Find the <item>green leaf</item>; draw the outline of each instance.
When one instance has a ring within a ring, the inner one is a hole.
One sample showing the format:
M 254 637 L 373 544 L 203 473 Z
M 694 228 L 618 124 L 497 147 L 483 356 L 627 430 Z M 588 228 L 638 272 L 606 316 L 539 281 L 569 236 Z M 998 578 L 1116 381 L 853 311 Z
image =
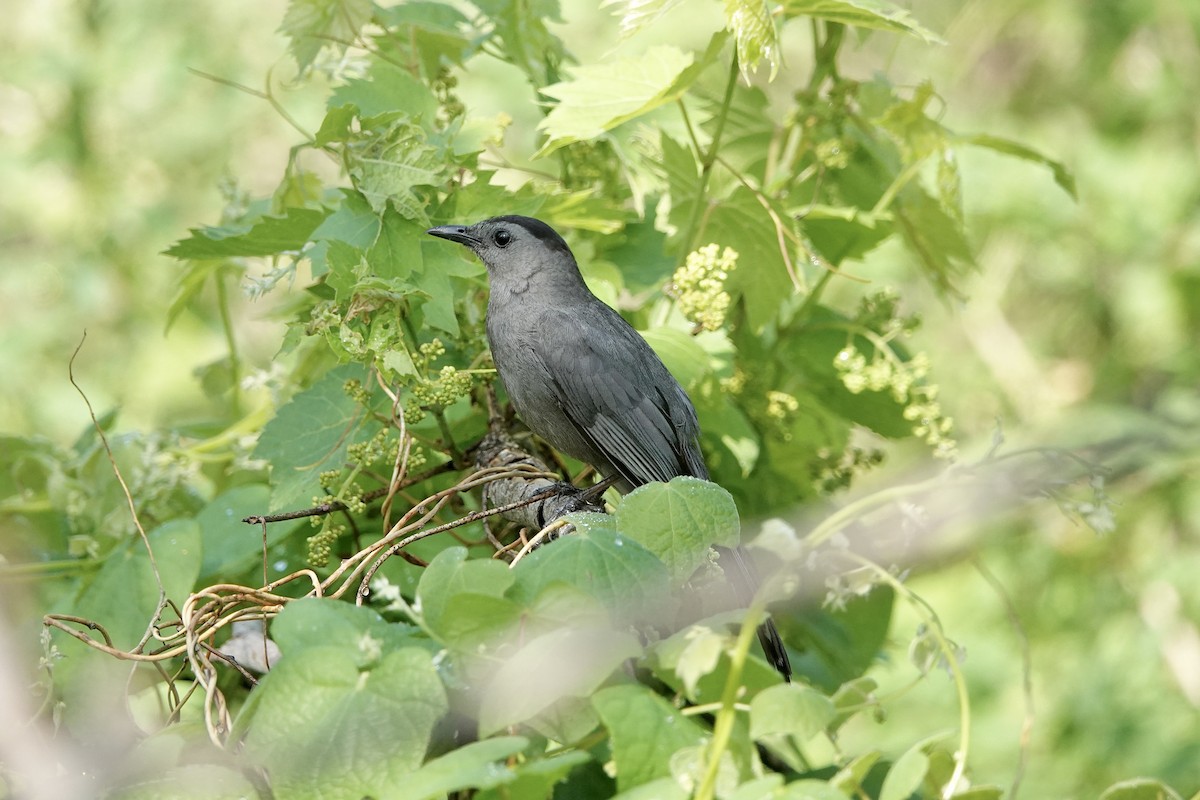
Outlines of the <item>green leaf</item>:
M 410 281 L 414 274 L 423 272 L 422 244 L 425 237 L 424 228 L 405 218 L 389 206 L 384 212 L 379 233 L 366 255 L 372 275 L 391 281 Z
M 305 650 L 324 647 L 337 647 L 352 656 L 360 668 L 368 667 L 377 662 L 383 655 L 413 644 L 412 636 L 416 629 L 411 626 L 388 622 L 372 609 L 356 606 L 347 602 L 324 598 L 304 598 L 288 603 L 284 610 L 271 622 L 270 635 L 286 658 L 298 656 Z
M 1053 159 L 1030 147 L 1008 138 L 986 134 L 976 134 L 957 138 L 957 140 L 967 144 L 990 149 L 994 151 L 1048 167 L 1052 172 L 1056 183 L 1073 198 L 1077 199 L 1077 189 L 1074 174 L 1060 161 Z
M 344 85 L 334 89 L 327 102 L 329 110 L 348 105 L 356 107 L 361 118 L 369 118 L 391 113 L 401 113 L 416 121 L 432 122 L 437 110 L 437 101 L 427 86 L 406 70 L 384 61 L 374 60 L 365 78 L 349 78 Z
M 730 667 L 727 651 L 732 647 L 745 616 L 743 609 L 721 611 L 690 625 L 651 646 L 652 665 L 659 679 L 676 690 L 682 689 L 691 700 L 699 704 L 720 701 Z M 744 665 L 740 681 L 747 699 L 770 686 L 778 685 L 779 674 L 753 650 Z
M 1001 800 L 1006 794 L 1005 790 L 992 784 L 982 786 L 974 786 L 964 791 L 956 792 L 953 796 L 953 800 Z M 1152 800 L 1183 800 L 1177 796 L 1155 795 Z
M 751 737 L 756 738 L 772 734 L 785 734 L 794 736 L 803 742 L 824 731 L 836 716 L 836 710 L 833 703 L 826 695 L 797 683 L 785 683 L 769 687 L 755 696 L 751 703 Z
M 655 228 L 656 212 L 652 204 L 647 206 L 645 220 L 625 225 L 621 232 L 605 239 L 605 244 L 612 247 L 605 252 L 604 257 L 617 265 L 621 272 L 624 283 L 634 294 L 652 288 L 657 289 L 670 278 L 676 266 L 676 260 L 665 253 L 666 235 Z M 621 242 L 615 246 L 610 245 L 615 241 Z
M 513 769 L 501 762 L 525 749 L 529 744 L 527 738 L 510 736 L 469 743 L 447 754 L 432 760 L 404 780 L 402 786 L 394 786 L 383 797 L 398 800 L 432 800 L 444 797 L 448 794 L 468 789 L 486 789 L 511 783 L 517 777 Z
M 264 257 L 289 252 L 299 252 L 326 215 L 326 211 L 307 208 L 288 208 L 283 216 L 265 216 L 250 224 L 190 229 L 191 236 L 174 244 L 163 253 L 178 259 L 215 259 L 239 257 Z
M 906 34 L 914 36 L 932 44 L 943 44 L 944 40 L 935 33 L 921 25 L 905 8 L 884 0 L 785 0 L 784 11 L 787 16 L 809 16 L 847 25 Z
M 735 36 L 739 67 L 744 71 L 754 71 L 760 61 L 766 60 L 770 67 L 770 80 L 775 79 L 781 59 L 778 32 L 767 0 L 725 0 L 724 4 L 727 26 Z
M 874 343 L 859 334 L 847 332 L 849 319 L 823 306 L 812 308 L 804 323 L 793 328 L 776 348 L 776 354 L 782 363 L 790 365 L 804 376 L 804 385 L 811 390 L 811 394 L 794 392 L 801 403 L 819 403 L 820 407 L 815 413 L 841 419 L 864 427 L 883 437 L 903 438 L 912 435 L 912 423 L 903 418 L 904 404 L 896 400 L 890 391 L 873 391 L 849 392 L 835 368 L 835 359 L 838 352 L 851 343 L 866 355 L 874 352 Z M 803 430 L 796 430 L 792 441 L 813 441 L 812 436 L 821 435 L 821 431 L 813 430 L 812 420 L 804 420 Z
M 771 800 L 850 800 L 850 796 L 842 792 L 838 789 L 823 781 L 812 779 L 803 779 L 787 784 L 782 792 L 771 796 Z
M 548 29 L 546 22 L 563 23 L 563 19 L 558 0 L 473 0 L 473 4 L 494 24 L 493 37 L 497 37 L 504 43 L 500 49 L 510 62 L 531 77 L 534 86 L 543 86 L 557 80 L 558 66 L 567 58 L 562 41 Z
M 893 204 L 893 211 L 905 244 L 918 260 L 929 280 L 942 291 L 955 292 L 956 282 L 977 266 L 960 220 L 915 183 L 909 183 Z
M 835 729 L 866 707 L 875 703 L 874 692 L 878 689 L 878 685 L 874 679 L 864 676 L 847 681 L 837 688 L 832 697 L 835 706 L 840 714 L 833 724 Z
M 572 72 L 572 79 L 545 87 L 540 91 L 558 101 L 538 127 L 548 135 L 548 140 L 535 157 L 543 157 L 564 145 L 594 138 L 624 122 L 646 113 L 681 96 L 688 86 L 676 81 L 694 61 L 694 55 L 668 45 L 656 45 L 637 57 L 619 59 L 612 63 L 576 67 Z
M 361 140 L 353 143 L 347 155 L 347 169 L 354 181 L 355 188 L 365 197 L 375 213 L 381 215 L 389 203 L 405 217 L 425 226 L 429 224 L 426 208 L 429 203 L 414 191 L 419 187 L 435 187 L 445 180 L 448 168 L 442 152 L 430 144 L 423 128 L 405 119 L 398 119 L 382 130 L 366 132 Z
M 530 727 L 547 738 L 562 743 L 578 743 L 600 727 L 600 720 L 587 697 L 564 697 L 527 722 Z
M 528 760 L 514 767 L 515 776 L 510 782 L 497 789 L 482 791 L 475 796 L 475 800 L 544 800 L 553 794 L 556 786 L 575 768 L 592 760 L 591 755 L 585 752 L 575 751 L 568 751 L 558 755 Z
M 863 784 L 871 770 L 880 757 L 880 752 L 872 751 L 856 757 L 848 764 L 840 769 L 830 780 L 831 785 L 850 796 L 855 796 L 865 791 Z
M 311 234 L 312 241 L 337 241 L 361 250 L 366 250 L 375 244 L 380 234 L 382 223 L 379 215 L 374 212 L 366 198 L 358 192 L 350 189 L 343 189 L 341 203 Z
M 600 517 L 604 525 L 611 525 L 613 521 L 604 515 L 590 515 L 585 518 L 571 514 L 570 520 L 580 528 L 575 534 L 561 538 L 536 550 L 520 562 L 514 570 L 517 582 L 509 596 L 519 602 L 528 603 L 552 583 L 565 583 L 596 598 L 621 619 L 654 618 L 661 614 L 668 599 L 669 576 L 666 566 L 642 545 L 609 527 L 603 527 L 592 517 Z
M 385 795 L 404 783 L 423 761 L 435 726 L 448 709 L 446 694 L 428 651 L 411 647 L 387 654 L 365 669 L 354 652 L 339 646 L 305 648 L 297 656 L 286 656 L 259 682 L 236 725 L 245 729 L 244 746 L 249 758 L 270 772 L 276 797 L 356 798 Z
M 611 800 L 688 800 L 692 795 L 680 786 L 674 778 L 665 777 L 641 785 L 615 795 Z
M 570 627 L 557 630 L 533 639 L 506 660 L 493 673 L 490 685 L 484 692 L 479 714 L 479 735 L 485 737 L 507 726 L 526 721 L 565 697 L 587 697 L 625 661 L 642 653 L 641 645 L 633 634 L 604 627 Z
M 773 800 L 780 795 L 779 791 L 783 786 L 785 777 L 776 773 L 769 773 L 763 777 L 750 780 L 737 787 L 733 792 L 727 796 L 726 800 Z
M 258 800 L 261 796 L 246 777 L 233 769 L 213 764 L 190 764 L 172 768 L 160 775 L 125 786 L 105 796 L 118 800 L 161 800 L 166 797 L 175 800 Z
M 612 754 L 616 769 L 619 790 L 625 791 L 660 778 L 670 777 L 669 761 L 672 755 L 681 749 L 702 744 L 706 740 L 705 730 L 662 698 L 641 685 L 622 685 L 597 691 L 591 700 L 612 738 Z
M 204 507 L 196 517 L 203 539 L 203 562 L 200 575 L 208 578 L 229 580 L 261 564 L 263 556 L 263 527 L 246 525 L 242 520 L 249 516 L 263 514 L 270 506 L 270 488 L 262 484 L 249 484 L 231 489 L 217 496 Z M 276 522 L 266 527 L 267 548 L 289 537 L 304 520 Z
M 929 767 L 929 757 L 917 745 L 905 752 L 890 768 L 883 782 L 880 793 L 880 800 L 907 800 L 920 786 Z
M 74 613 L 104 625 L 115 647 L 125 649 L 135 646 L 146 632 L 159 603 L 159 577 L 166 596 L 179 604 L 191 593 L 199 573 L 202 559 L 200 526 L 193 519 L 175 519 L 147 532 L 147 541 L 153 556 L 153 562 L 140 536 L 132 535 L 106 558 L 94 578 L 81 593 L 76 602 Z
M 712 372 L 709 356 L 702 346 L 697 342 L 696 338 L 677 328 L 663 326 L 639 332 L 664 363 L 685 390 L 691 393 L 704 377 Z
M 861 258 L 891 236 L 894 230 L 890 213 L 879 215 L 852 206 L 838 207 L 818 204 L 805 206 L 792 210 L 796 214 L 802 215 L 802 226 L 805 234 L 823 258 L 834 266 L 840 265 L 844 260 Z
M 362 379 L 365 373 L 362 365 L 350 364 L 332 370 L 313 386 L 292 398 L 263 429 L 253 456 L 271 463 L 271 510 L 307 507 L 323 492 L 318 478 L 322 471 L 343 468 L 348 445 L 371 434 L 360 430 L 365 410 L 344 392 L 345 381 L 352 378 Z
M 796 672 L 806 676 L 818 687 L 833 692 L 845 683 L 862 675 L 876 660 L 886 641 L 895 594 L 890 588 L 877 586 L 865 595 L 856 595 L 847 599 L 841 609 L 811 611 L 804 614 L 781 615 L 776 621 L 787 641 L 805 641 L 808 645 L 805 652 L 792 661 Z
M 605 0 L 601 4 L 602 8 L 616 7 L 612 13 L 620 18 L 619 27 L 622 38 L 630 36 L 645 27 L 651 25 L 664 16 L 668 11 L 681 4 L 684 0 Z
M 335 46 L 344 52 L 348 42 L 355 41 L 361 28 L 370 20 L 374 4 L 369 0 L 291 0 L 279 30 L 289 38 L 289 48 L 301 71 L 307 71 L 322 48 L 326 46 Z
M 502 597 L 515 580 L 515 572 L 502 562 L 488 559 L 467 559 L 467 550 L 462 547 L 451 547 L 439 553 L 423 572 L 417 590 L 417 596 L 423 621 L 433 635 L 444 643 L 460 642 L 470 639 L 480 631 L 473 621 L 463 615 L 476 611 L 486 615 L 489 624 L 502 625 L 505 619 L 515 618 L 515 607 Z M 490 604 L 505 610 L 494 615 L 486 611 Z M 481 632 L 487 633 L 487 624 Z
M 1106 789 L 1100 796 L 1099 800 L 1181 800 L 1181 795 L 1169 786 L 1154 778 L 1135 778 L 1116 783 Z
M 410 1 L 402 4 L 376 8 L 376 17 L 391 33 L 386 43 L 399 49 L 402 56 L 399 61 L 409 64 L 413 59 L 413 51 L 420 60 L 425 75 L 435 75 L 445 62 L 461 65 L 481 44 L 480 38 L 469 38 L 470 22 L 459 10 L 439 2 Z M 376 39 L 377 44 L 385 43 Z
M 707 560 L 709 548 L 714 544 L 734 548 L 740 541 L 740 524 L 735 503 L 729 493 L 714 483 L 687 476 L 673 478 L 669 483 L 652 483 L 639 487 L 623 498 L 615 513 L 619 532 L 641 544 L 668 566 L 673 582 L 678 585 L 689 579 L 699 566 Z
M 677 657 L 674 667 L 676 673 L 683 682 L 690 696 L 694 698 L 697 685 L 701 678 L 713 672 L 726 648 L 731 644 L 730 634 L 722 634 L 700 625 L 695 625 L 689 630 L 687 643 Z
M 210 278 L 221 280 L 223 271 L 232 267 L 224 261 L 210 260 L 189 260 L 185 265 L 182 275 L 177 280 L 178 286 L 167 311 L 164 331 L 169 332 L 182 311 L 199 295 Z
M 520 629 L 524 611 L 520 605 L 504 598 L 469 592 L 460 592 L 450 597 L 436 625 L 428 625 L 431 633 L 439 642 L 450 648 L 467 653 L 479 653 L 485 648 L 501 646 L 520 637 L 523 633 Z
M 753 331 L 760 331 L 778 317 L 782 304 L 795 295 L 796 290 L 789 273 L 789 268 L 774 234 L 775 222 L 750 189 L 740 186 L 727 199 L 715 204 L 695 242 L 698 247 L 712 242 L 733 248 L 739 255 L 737 268 L 731 272 L 726 282 L 726 290 L 745 302 L 746 320 Z M 785 209 L 775 208 L 776 216 L 783 220 L 788 220 Z

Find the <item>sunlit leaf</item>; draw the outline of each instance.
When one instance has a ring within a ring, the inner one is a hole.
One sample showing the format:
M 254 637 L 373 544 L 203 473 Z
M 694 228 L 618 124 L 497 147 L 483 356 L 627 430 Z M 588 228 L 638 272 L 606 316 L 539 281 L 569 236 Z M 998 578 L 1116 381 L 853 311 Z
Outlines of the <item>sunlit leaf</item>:
M 528 720 L 562 698 L 588 696 L 616 670 L 622 662 L 639 654 L 642 648 L 637 639 L 629 633 L 604 627 L 568 627 L 552 631 L 528 642 L 492 671 L 490 686 L 485 691 L 479 713 L 479 731 L 481 736 L 488 736 L 504 727 Z
M 1011 139 L 989 134 L 975 134 L 958 138 L 964 143 L 989 149 L 1048 167 L 1052 172 L 1056 183 L 1073 198 L 1077 197 L 1075 176 L 1061 161 L 1049 157 L 1033 148 Z
M 467 789 L 485 789 L 508 784 L 515 780 L 518 774 L 503 762 L 528 747 L 528 740 L 518 736 L 509 736 L 468 743 L 451 752 L 430 761 L 382 796 L 386 800 L 432 800 Z
M 639 56 L 619 59 L 611 63 L 579 67 L 573 70 L 572 79 L 546 87 L 541 92 L 558 101 L 539 126 L 549 137 L 537 155 L 544 156 L 564 145 L 593 138 L 618 125 L 676 99 L 688 88 L 677 80 L 694 61 L 694 55 L 668 45 L 657 45 Z
M 942 38 L 919 23 L 907 9 L 886 0 L 787 0 L 784 4 L 785 13 L 790 16 L 808 16 L 857 27 L 883 30 L 915 36 L 929 43 L 945 43 Z
M 797 683 L 783 683 L 765 689 L 753 698 L 751 705 L 751 736 L 756 738 L 772 734 L 786 734 L 795 736 L 804 741 L 824 731 L 836 716 L 836 710 L 832 701 L 822 693 Z
M 166 250 L 164 254 L 181 259 L 210 259 L 240 257 L 261 257 L 299 251 L 326 216 L 326 211 L 307 208 L 288 208 L 284 215 L 263 217 L 251 224 L 219 227 L 192 228 L 190 237 L 176 243 Z
M 423 762 L 435 725 L 448 709 L 446 694 L 428 651 L 411 647 L 390 653 L 365 666 L 343 646 L 326 646 L 307 649 L 294 657 L 285 656 L 260 682 L 237 724 L 246 730 L 244 745 L 247 756 L 270 772 L 275 795 L 294 797 L 346 797 L 381 796 L 403 782 Z
M 929 757 L 917 746 L 911 748 L 892 764 L 883 782 L 880 793 L 880 800 L 906 800 L 921 784 L 929 767 Z
M 650 483 L 636 489 L 623 499 L 615 514 L 619 532 L 644 546 L 669 567 L 673 581 L 677 584 L 687 580 L 707 558 L 709 548 L 714 544 L 731 547 L 740 542 L 740 526 L 736 506 L 728 492 L 711 482 L 685 476 L 674 478 L 668 483 Z
M 770 80 L 776 76 L 781 59 L 778 32 L 767 0 L 725 0 L 724 4 L 727 26 L 734 33 L 739 64 L 744 72 L 755 70 L 760 61 L 766 60 L 770 68 Z
M 673 8 L 681 4 L 684 0 L 604 0 L 601 8 L 614 8 L 613 14 L 620 18 L 620 30 L 622 37 L 628 37 L 645 27 L 652 25 Z
M 303 72 L 310 67 L 322 48 L 329 46 L 339 47 L 343 52 L 357 37 L 360 30 L 370 19 L 374 4 L 369 0 L 290 0 L 280 29 L 289 39 L 289 49 Z
M 334 369 L 313 386 L 292 398 L 264 428 L 253 455 L 271 464 L 271 510 L 306 507 L 323 492 L 318 479 L 322 471 L 341 468 L 344 464 L 347 447 L 363 435 L 359 428 L 364 415 L 363 409 L 344 391 L 345 382 L 350 378 L 363 379 L 364 369 L 354 364 Z
M 656 779 L 670 776 L 669 761 L 671 755 L 683 748 L 700 744 L 705 740 L 705 734 L 698 724 L 647 688 L 635 685 L 608 687 L 594 694 L 593 703 L 611 736 L 613 757 L 619 789 L 625 791 Z

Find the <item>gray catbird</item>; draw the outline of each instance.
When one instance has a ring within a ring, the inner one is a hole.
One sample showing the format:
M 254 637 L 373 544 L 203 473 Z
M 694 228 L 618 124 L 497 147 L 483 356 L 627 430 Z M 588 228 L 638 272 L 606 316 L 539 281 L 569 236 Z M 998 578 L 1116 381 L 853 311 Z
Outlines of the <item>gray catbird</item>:
M 468 226 L 433 227 L 428 234 L 468 246 L 487 266 L 491 288 L 486 323 L 493 360 L 521 419 L 552 446 L 595 467 L 603 476 L 615 478 L 622 492 L 649 482 L 687 475 L 709 479 L 698 443 L 699 424 L 691 400 L 647 343 L 620 315 L 597 298 L 586 286 L 566 241 L 544 222 L 524 216 L 499 216 Z M 791 669 L 787 651 L 770 619 L 758 628 L 758 638 L 770 663 L 789 681 Z M 741 602 L 749 603 L 757 580 L 751 564 L 739 549 L 721 551 L 735 566 L 734 585 Z

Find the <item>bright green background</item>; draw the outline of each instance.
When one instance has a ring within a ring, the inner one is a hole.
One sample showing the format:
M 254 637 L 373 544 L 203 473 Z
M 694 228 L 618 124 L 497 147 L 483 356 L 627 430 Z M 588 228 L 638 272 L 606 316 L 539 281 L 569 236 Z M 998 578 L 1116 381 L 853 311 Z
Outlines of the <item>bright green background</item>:
M 884 248 L 850 271 L 893 286 L 926 320 L 915 346 L 927 350 L 962 439 L 987 444 L 997 417 L 1018 442 L 1087 442 L 1115 436 L 1147 436 L 1155 441 L 1116 463 L 1117 531 L 1102 538 L 1049 507 L 988 526 L 973 547 L 1006 586 L 1030 643 L 1035 698 L 1024 797 L 1092 797 L 1115 780 L 1141 775 L 1159 776 L 1186 793 L 1200 789 L 1200 590 L 1198 449 L 1200 345 L 1200 6 L 1185 3 L 945 2 L 922 3 L 917 16 L 949 41 L 943 48 L 876 34 L 849 55 L 843 71 L 864 78 L 881 69 L 898 85 L 930 79 L 946 101 L 945 123 L 954 129 L 1012 136 L 1064 161 L 1077 173 L 1080 201 L 1072 203 L 1044 171 L 979 150 L 963 152 L 964 195 L 982 270 L 963 285 L 966 303 L 939 302 L 916 280 L 900 248 Z M 215 221 L 223 202 L 216 186 L 229 173 L 258 195 L 276 185 L 295 134 L 264 100 L 197 76 L 189 67 L 259 89 L 270 69 L 274 96 L 308 128 L 323 112 L 319 85 L 292 90 L 284 41 L 276 33 L 283 2 L 181 5 L 124 1 L 16 5 L 0 34 L 0 242 L 1 354 L 0 431 L 70 442 L 87 424 L 86 410 L 66 379 L 67 360 L 86 328 L 88 337 L 75 371 L 98 410 L 121 407 L 118 429 L 150 429 L 201 415 L 205 401 L 190 371 L 223 352 L 219 318 L 186 313 L 164 339 L 165 314 L 182 266 L 158 254 L 193 225 Z M 1004 602 L 965 561 L 920 575 L 912 584 L 940 611 L 949 632 L 969 653 L 964 667 L 973 691 L 973 768 L 979 780 L 1008 784 L 1014 773 L 1023 717 L 1020 638 L 1008 622 Z M 918 738 L 955 725 L 954 695 L 935 678 L 918 686 L 881 725 L 860 725 L 844 735 L 894 742 L 897 753 Z M 283 329 L 271 317 L 272 300 L 233 306 L 237 336 L 253 366 L 266 367 Z M 517 120 L 509 140 L 529 136 L 539 113 L 504 102 L 517 78 L 497 69 L 495 85 L 463 100 L 479 111 L 507 111 Z M 565 18 L 580 57 L 609 40 L 592 32 L 615 23 L 589 3 L 565 2 Z M 787 69 L 807 66 L 807 41 L 787 41 Z M 877 671 L 885 683 L 905 684 L 912 668 L 901 662 Z M 686 14 L 659 35 L 687 38 Z M 904 642 L 916 624 L 900 616 L 892 630 Z

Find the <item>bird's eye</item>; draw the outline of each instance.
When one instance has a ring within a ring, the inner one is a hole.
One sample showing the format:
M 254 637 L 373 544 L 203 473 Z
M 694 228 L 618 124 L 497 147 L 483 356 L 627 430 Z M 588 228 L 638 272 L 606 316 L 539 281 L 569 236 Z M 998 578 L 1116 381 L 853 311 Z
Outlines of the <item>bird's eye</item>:
M 498 247 L 505 247 L 511 242 L 513 237 L 509 231 L 501 229 L 494 233 L 493 240 Z

